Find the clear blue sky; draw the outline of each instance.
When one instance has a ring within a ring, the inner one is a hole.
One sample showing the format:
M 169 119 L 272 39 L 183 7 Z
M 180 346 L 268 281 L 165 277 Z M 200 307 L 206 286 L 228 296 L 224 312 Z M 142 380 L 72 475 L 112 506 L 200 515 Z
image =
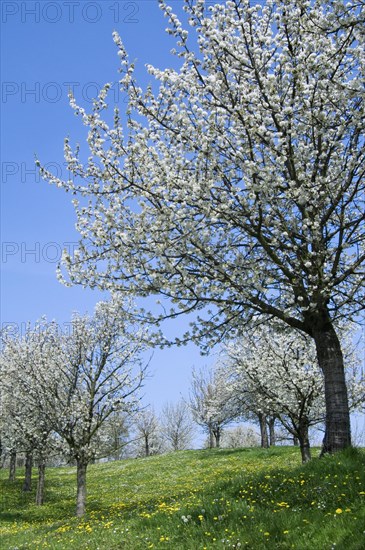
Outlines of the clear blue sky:
M 67 93 L 71 86 L 80 104 L 89 106 L 98 89 L 106 82 L 117 83 L 119 60 L 112 36 L 113 30 L 117 30 L 123 39 L 131 58 L 137 60 L 137 72 L 143 86 L 147 80 L 144 63 L 151 63 L 162 68 L 178 62 L 169 53 L 175 41 L 164 32 L 167 22 L 158 7 L 157 0 L 51 1 L 5 1 L 1 2 L 2 50 L 2 132 L 1 165 L 2 170 L 1 203 L 2 276 L 1 283 L 1 325 L 12 323 L 20 326 L 29 320 L 33 322 L 44 314 L 62 324 L 68 321 L 73 311 L 91 311 L 101 295 L 96 292 L 79 288 L 65 288 L 57 281 L 55 273 L 57 261 L 63 248 L 77 242 L 78 236 L 74 228 L 75 214 L 68 195 L 40 179 L 35 170 L 34 155 L 57 172 L 65 174 L 63 162 L 63 138 L 69 135 L 72 142 L 83 143 L 85 129 L 69 107 Z M 168 400 L 177 400 L 181 394 L 187 395 L 191 367 L 206 364 L 210 359 L 202 358 L 195 345 L 187 348 L 156 350 L 151 363 L 151 379 L 147 381 L 145 389 L 146 399 L 158 408 Z M 123 98 L 116 84 L 112 87 L 111 102 L 122 102 Z M 182 2 L 176 1 L 171 3 L 179 13 Z M 178 328 L 182 329 L 186 321 L 180 321 Z

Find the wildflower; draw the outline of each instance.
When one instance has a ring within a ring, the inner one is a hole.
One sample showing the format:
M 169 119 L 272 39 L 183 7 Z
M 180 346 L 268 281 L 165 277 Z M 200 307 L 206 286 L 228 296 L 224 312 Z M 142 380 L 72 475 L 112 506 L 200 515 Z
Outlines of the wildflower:
M 342 514 L 342 512 L 343 512 L 341 508 L 337 508 L 335 512 L 337 514 Z

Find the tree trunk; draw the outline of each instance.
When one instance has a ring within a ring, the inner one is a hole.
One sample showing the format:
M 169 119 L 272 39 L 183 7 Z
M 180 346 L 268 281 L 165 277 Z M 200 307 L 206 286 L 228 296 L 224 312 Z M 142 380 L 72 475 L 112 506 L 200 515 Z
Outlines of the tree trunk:
M 209 447 L 210 449 L 214 448 L 214 436 L 212 428 L 209 428 Z
M 77 459 L 77 500 L 76 513 L 77 517 L 81 517 L 85 515 L 86 509 L 86 480 L 87 462 L 84 457 Z
M 16 451 L 12 450 L 10 453 L 9 473 L 9 481 L 15 481 L 16 473 Z
M 44 501 L 44 497 L 45 475 L 45 470 L 46 466 L 44 460 L 40 460 L 39 464 L 38 465 L 38 480 L 37 484 L 36 501 L 36 505 L 43 505 Z
M 309 438 L 308 427 L 307 423 L 306 423 L 299 426 L 299 441 L 302 460 L 302 463 L 305 463 L 311 460 L 311 455 Z
M 216 448 L 220 448 L 221 430 L 219 427 L 214 431 L 215 443 Z
M 275 425 L 275 417 L 270 417 L 268 420 L 269 432 L 270 446 L 275 446 L 276 444 Z
M 267 428 L 266 417 L 267 416 L 262 413 L 258 413 L 259 425 L 260 425 L 261 441 L 261 447 L 264 448 L 268 448 L 269 446 L 268 432 Z
M 149 438 L 148 434 L 145 434 L 145 455 L 147 458 L 150 454 L 149 442 Z
M 299 447 L 299 441 L 297 437 L 295 435 L 293 438 L 293 445 L 297 447 L 298 445 Z
M 319 365 L 322 370 L 324 375 L 325 391 L 326 413 L 326 423 L 325 436 L 323 442 L 322 454 L 335 452 L 351 446 L 350 416 L 349 411 L 347 390 L 344 369 L 343 357 L 339 340 L 335 331 L 327 315 L 326 322 L 323 322 L 321 326 L 314 326 L 313 331 L 313 336 L 315 341 Z
M 30 492 L 31 490 L 32 476 L 33 460 L 33 456 L 32 452 L 28 452 L 26 453 L 25 466 L 25 476 L 23 486 L 23 491 L 26 492 Z

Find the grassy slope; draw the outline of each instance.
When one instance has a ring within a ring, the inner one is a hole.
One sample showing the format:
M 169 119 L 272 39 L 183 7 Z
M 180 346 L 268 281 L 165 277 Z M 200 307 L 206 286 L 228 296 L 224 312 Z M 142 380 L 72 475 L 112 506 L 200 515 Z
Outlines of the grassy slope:
M 75 468 L 49 469 L 47 475 L 46 505 L 37 508 L 33 503 L 35 494 L 21 495 L 21 471 L 18 482 L 12 484 L 7 481 L 7 471 L 0 472 L 0 546 L 2 550 L 31 548 L 123 550 L 135 550 L 147 548 L 162 548 L 198 550 L 220 548 L 323 550 L 365 550 L 365 453 L 352 451 L 320 460 L 316 459 L 302 467 L 298 449 L 286 447 L 267 450 L 255 449 L 201 451 L 189 451 L 154 457 L 90 466 L 88 473 L 88 516 L 81 521 L 74 518 Z

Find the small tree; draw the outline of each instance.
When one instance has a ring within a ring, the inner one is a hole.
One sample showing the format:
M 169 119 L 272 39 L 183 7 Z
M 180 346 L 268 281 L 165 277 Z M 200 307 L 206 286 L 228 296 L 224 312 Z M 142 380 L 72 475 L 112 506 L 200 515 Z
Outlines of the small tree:
M 175 451 L 187 449 L 191 444 L 193 433 L 193 426 L 190 411 L 186 403 L 182 400 L 174 404 L 168 403 L 163 408 L 161 414 L 161 426 L 162 434 L 168 446 Z
M 38 384 L 40 376 L 51 376 L 47 370 L 52 370 L 53 350 L 52 344 L 56 328 L 54 323 L 46 324 L 44 317 L 32 327 L 29 323 L 24 334 L 15 336 L 4 331 L 2 338 L 2 351 L 0 359 L 0 380 L 2 403 L 0 415 L 6 418 L 6 429 L 3 435 L 10 452 L 10 477 L 14 478 L 14 468 L 16 452 L 25 452 L 25 477 L 23 487 L 23 491 L 30 491 L 31 487 L 33 460 L 36 459 L 38 466 L 38 478 L 36 504 L 43 504 L 44 496 L 44 480 L 46 459 L 55 448 L 54 428 L 51 421 L 53 410 L 53 405 L 44 395 L 40 396 L 40 388 Z
M 254 447 L 259 446 L 259 438 L 252 428 L 247 427 L 241 425 L 225 430 L 222 440 L 222 447 L 227 448 Z
M 95 436 L 95 441 L 94 445 L 95 449 L 95 453 L 93 459 L 105 458 L 115 460 L 119 460 L 125 457 L 127 453 L 126 450 L 130 444 L 131 418 L 129 414 L 121 411 L 115 410 L 103 424 Z
M 137 454 L 143 454 L 146 458 L 152 454 L 159 454 L 162 449 L 162 440 L 160 430 L 161 430 L 158 419 L 154 411 L 150 406 L 148 408 L 141 410 L 137 415 L 135 419 L 135 426 L 137 438 L 142 444 L 138 446 Z
M 224 381 L 228 392 L 230 405 L 236 412 L 235 418 L 238 420 L 248 421 L 255 424 L 258 424 L 260 432 L 260 446 L 267 449 L 270 445 L 269 423 L 275 413 L 269 403 L 262 401 L 258 404 L 254 394 L 248 391 L 244 384 L 242 377 L 237 377 L 227 366 L 225 361 L 218 366 L 220 376 Z
M 56 369 L 51 379 L 42 380 L 40 384 L 54 404 L 53 423 L 57 432 L 68 444 L 71 456 L 77 463 L 77 502 L 76 513 L 79 517 L 84 515 L 86 508 L 86 476 L 87 466 L 96 454 L 97 435 L 102 427 L 115 412 L 130 414 L 138 410 L 139 404 L 138 392 L 145 375 L 146 367 L 142 367 L 141 353 L 144 348 L 142 331 L 130 325 L 128 308 L 121 300 L 116 299 L 110 302 L 101 302 L 96 305 L 94 316 L 74 314 L 71 323 L 71 334 L 59 338 L 56 351 Z
M 310 460 L 310 448 L 308 432 L 309 426 L 324 421 L 323 383 L 321 374 L 317 365 L 315 351 L 309 340 L 297 333 L 278 327 L 259 326 L 250 335 L 243 340 L 228 347 L 228 354 L 234 374 L 234 382 L 231 390 L 235 392 L 249 393 L 257 409 L 269 408 L 276 415 L 289 431 L 299 439 L 303 462 Z
M 190 394 L 189 402 L 188 402 L 194 422 L 205 429 L 209 436 L 209 446 L 211 449 L 214 445 L 219 448 L 222 434 L 224 426 L 232 422 L 237 416 L 237 411 L 232 406 L 225 382 L 216 371 L 204 369 L 197 370 L 193 369 Z

